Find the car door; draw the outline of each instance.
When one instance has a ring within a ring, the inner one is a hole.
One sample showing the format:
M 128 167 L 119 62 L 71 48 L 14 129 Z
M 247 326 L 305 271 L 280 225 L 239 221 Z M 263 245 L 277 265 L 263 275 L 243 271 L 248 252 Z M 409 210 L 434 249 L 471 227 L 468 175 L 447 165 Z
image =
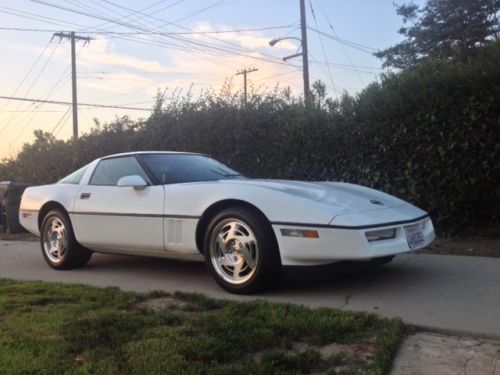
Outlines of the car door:
M 92 249 L 111 252 L 134 252 L 138 250 L 164 252 L 163 229 L 163 211 L 164 189 L 162 185 L 152 185 L 150 179 L 134 155 L 129 155 L 102 159 L 97 165 L 87 184 L 81 187 L 75 202 L 73 215 L 75 233 L 78 240 L 81 244 Z M 128 186 L 117 186 L 118 181 L 124 176 L 141 176 L 149 185 L 141 189 Z

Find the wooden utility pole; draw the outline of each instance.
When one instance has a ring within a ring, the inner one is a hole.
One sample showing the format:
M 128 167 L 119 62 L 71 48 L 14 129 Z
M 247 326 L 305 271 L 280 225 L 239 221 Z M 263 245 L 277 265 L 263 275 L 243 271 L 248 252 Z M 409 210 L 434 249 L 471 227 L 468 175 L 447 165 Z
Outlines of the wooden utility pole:
M 308 56 L 307 33 L 306 15 L 305 8 L 305 0 L 300 0 L 300 12 L 301 34 L 302 60 L 303 66 L 303 72 L 304 98 L 306 106 L 310 108 L 311 102 L 311 98 L 309 86 L 309 75 Z
M 75 41 L 78 40 L 82 40 L 88 43 L 93 38 L 87 37 L 76 36 L 74 32 L 67 33 L 61 32 L 53 34 L 53 37 L 65 38 L 70 39 L 71 43 L 72 74 L 72 99 L 73 121 L 73 139 L 76 140 L 78 139 L 78 115 L 77 92 L 76 62 Z
M 247 68 L 237 72 L 236 75 L 243 75 L 244 81 L 244 103 L 246 106 L 247 102 L 247 74 L 250 73 L 257 71 L 259 70 L 256 68 Z

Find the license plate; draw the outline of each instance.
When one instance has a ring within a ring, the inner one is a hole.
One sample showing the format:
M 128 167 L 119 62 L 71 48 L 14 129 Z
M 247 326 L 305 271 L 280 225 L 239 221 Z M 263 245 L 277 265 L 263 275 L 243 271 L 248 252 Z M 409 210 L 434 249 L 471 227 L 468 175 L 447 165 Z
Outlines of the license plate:
M 410 250 L 421 246 L 425 243 L 425 240 L 422 229 L 420 224 L 416 224 L 414 225 L 405 226 L 404 228 L 406 237 Z

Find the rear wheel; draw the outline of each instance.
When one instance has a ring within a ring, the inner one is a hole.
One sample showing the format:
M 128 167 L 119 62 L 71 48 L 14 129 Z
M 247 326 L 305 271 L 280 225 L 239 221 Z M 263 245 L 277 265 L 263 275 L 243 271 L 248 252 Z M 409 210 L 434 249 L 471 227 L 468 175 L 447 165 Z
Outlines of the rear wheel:
M 43 255 L 46 261 L 52 268 L 61 270 L 80 267 L 86 264 L 90 259 L 92 252 L 82 246 L 76 241 L 70 221 L 66 213 L 58 209 L 50 211 L 44 218 L 41 228 L 41 246 Z
M 277 279 L 281 270 L 279 252 L 270 225 L 259 215 L 253 211 L 241 208 L 233 208 L 222 211 L 212 219 L 205 234 L 204 251 L 207 267 L 219 285 L 231 293 L 246 294 L 256 292 L 269 286 L 271 282 Z

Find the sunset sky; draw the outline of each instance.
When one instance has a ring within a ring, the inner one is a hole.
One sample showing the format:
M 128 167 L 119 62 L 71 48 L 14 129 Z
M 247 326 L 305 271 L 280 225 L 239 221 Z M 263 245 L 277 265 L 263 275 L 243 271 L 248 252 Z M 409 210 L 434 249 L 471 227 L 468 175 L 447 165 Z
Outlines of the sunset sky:
M 192 84 L 194 93 L 210 86 L 217 90 L 226 80 L 231 80 L 235 89 L 242 89 L 243 78 L 234 74 L 241 69 L 254 67 L 259 70 L 248 75 L 250 85 L 274 87 L 278 82 L 281 87 L 290 86 L 296 96 L 302 93 L 301 58 L 296 58 L 283 63 L 281 58 L 296 53 L 299 43 L 295 40 L 284 40 L 272 47 L 267 43 L 276 37 L 300 37 L 299 18 L 299 0 L 8 0 L 0 0 L 0 43 L 2 50 L 0 62 L 0 96 L 9 96 L 71 102 L 70 41 L 52 37 L 54 32 L 76 31 L 77 35 L 94 38 L 88 45 L 81 41 L 77 42 L 78 102 L 150 109 L 157 90 L 188 89 Z M 396 15 L 392 0 L 306 0 L 307 23 L 309 27 L 308 35 L 311 82 L 320 79 L 326 83 L 329 95 L 335 97 L 344 92 L 357 93 L 382 73 L 380 61 L 371 55 L 373 51 L 384 48 L 400 40 L 397 30 L 402 26 L 401 18 Z M 54 133 L 58 138 L 67 139 L 72 133 L 70 106 L 0 99 L 0 158 L 15 156 L 23 144 L 33 139 L 33 130 L 38 129 Z M 125 115 L 133 119 L 148 116 L 149 111 L 79 107 L 80 133 L 87 132 L 94 125 L 93 117 L 103 123 Z M 315 29 L 327 34 L 321 37 Z

